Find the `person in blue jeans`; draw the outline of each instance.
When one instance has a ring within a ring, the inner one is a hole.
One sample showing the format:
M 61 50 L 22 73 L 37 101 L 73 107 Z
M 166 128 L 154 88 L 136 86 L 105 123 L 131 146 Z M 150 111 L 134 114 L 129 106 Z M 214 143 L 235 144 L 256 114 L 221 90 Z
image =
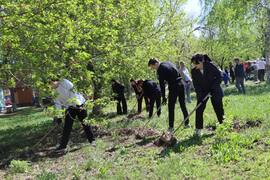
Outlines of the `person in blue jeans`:
M 185 89 L 186 99 L 188 103 L 191 103 L 191 88 L 192 80 L 190 76 L 189 72 L 184 63 L 185 62 L 180 62 L 180 67 L 179 71 L 181 75 L 181 76 L 183 79 L 182 83 L 183 83 Z

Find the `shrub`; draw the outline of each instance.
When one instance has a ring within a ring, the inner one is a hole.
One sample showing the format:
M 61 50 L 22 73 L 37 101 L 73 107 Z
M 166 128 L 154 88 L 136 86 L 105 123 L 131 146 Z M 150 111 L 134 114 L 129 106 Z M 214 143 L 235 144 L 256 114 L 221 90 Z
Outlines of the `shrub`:
M 56 180 L 57 178 L 56 174 L 55 174 L 51 172 L 42 172 L 41 174 L 37 176 L 37 179 L 40 180 Z
M 10 171 L 13 173 L 24 173 L 29 171 L 30 169 L 30 163 L 26 161 L 14 160 L 12 160 L 10 166 Z

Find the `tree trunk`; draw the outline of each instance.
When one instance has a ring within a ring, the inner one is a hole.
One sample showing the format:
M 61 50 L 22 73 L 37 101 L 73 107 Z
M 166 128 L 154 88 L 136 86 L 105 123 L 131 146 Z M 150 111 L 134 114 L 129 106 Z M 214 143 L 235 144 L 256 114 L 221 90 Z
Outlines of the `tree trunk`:
M 265 32 L 265 45 L 264 49 L 265 53 L 266 67 L 267 82 L 270 84 L 270 64 L 269 60 L 270 56 L 270 10 L 268 7 L 267 9 L 267 24 Z
M 93 85 L 94 87 L 94 91 L 93 96 L 94 94 L 93 100 L 94 98 L 94 104 L 92 112 L 94 116 L 95 115 L 98 116 L 102 114 L 102 108 L 100 104 L 95 103 L 96 100 L 100 98 L 101 98 L 102 93 L 101 88 L 102 90 L 102 83 L 101 79 L 97 78 L 94 81 Z

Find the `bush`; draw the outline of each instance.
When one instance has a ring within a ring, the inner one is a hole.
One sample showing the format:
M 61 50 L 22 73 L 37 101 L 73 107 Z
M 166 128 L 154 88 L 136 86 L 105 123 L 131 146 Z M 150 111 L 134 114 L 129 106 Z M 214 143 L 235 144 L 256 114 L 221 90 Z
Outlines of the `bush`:
M 30 169 L 30 163 L 26 161 L 14 160 L 12 160 L 10 166 L 10 171 L 13 173 L 24 173 L 29 171 Z
M 232 123 L 231 118 L 228 118 L 227 122 L 218 127 L 214 142 L 211 149 L 211 153 L 217 163 L 225 163 L 236 160 L 239 160 L 242 150 L 241 144 L 240 143 L 242 142 L 241 137 L 240 135 L 231 131 L 232 129 Z
M 56 180 L 57 178 L 57 177 L 54 173 L 50 172 L 42 172 L 41 174 L 37 176 L 37 179 L 40 180 Z

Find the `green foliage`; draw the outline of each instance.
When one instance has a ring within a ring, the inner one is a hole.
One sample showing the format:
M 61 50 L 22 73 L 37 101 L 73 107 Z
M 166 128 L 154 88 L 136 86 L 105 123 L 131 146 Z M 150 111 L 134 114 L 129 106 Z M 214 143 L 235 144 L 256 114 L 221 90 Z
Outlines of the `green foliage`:
M 53 174 L 55 173 L 44 171 L 46 172 L 43 172 L 37 176 L 37 179 L 40 180 L 57 180 L 57 178 L 56 174 Z
M 76 168 L 73 172 L 73 175 L 72 180 L 80 180 L 81 178 L 81 173 L 82 173 L 80 169 Z
M 26 161 L 16 160 L 12 160 L 10 164 L 10 172 L 13 173 L 24 173 L 29 172 L 30 168 L 31 168 L 30 163 Z
M 264 8 L 261 8 L 261 1 L 257 0 L 251 1 L 225 0 L 218 1 L 216 0 L 203 0 L 205 17 L 204 22 L 203 37 L 202 39 L 208 53 L 217 61 L 220 66 L 228 65 L 228 62 L 232 61 L 232 58 L 239 57 L 243 60 L 249 60 L 255 58 L 262 57 L 265 53 L 264 44 L 265 38 L 264 36 L 266 24 L 265 18 L 266 16 L 266 12 Z
M 99 98 L 110 93 L 110 81 L 112 77 L 129 85 L 129 78 L 151 78 L 155 77 L 154 73 L 150 73 L 147 67 L 147 58 L 155 56 L 163 60 L 170 60 L 174 61 L 187 60 L 196 50 L 194 42 L 196 40 L 193 36 L 191 27 L 193 22 L 186 18 L 184 13 L 179 10 L 185 1 L 178 1 L 174 0 L 169 2 L 152 0 L 148 1 L 141 0 L 137 1 L 103 1 L 99 0 L 93 1 L 65 0 L 60 2 L 52 1 L 37 2 L 33 1 L 15 1 L 3 0 L 1 4 L 3 9 L 0 13 L 1 17 L 1 40 L 0 47 L 3 58 L 0 62 L 0 76 L 2 82 L 8 82 L 5 86 L 14 86 L 12 74 L 26 85 L 30 85 L 39 90 L 42 96 L 50 93 L 48 89 L 48 78 L 60 76 L 71 80 L 79 91 L 91 96 L 100 91 Z

